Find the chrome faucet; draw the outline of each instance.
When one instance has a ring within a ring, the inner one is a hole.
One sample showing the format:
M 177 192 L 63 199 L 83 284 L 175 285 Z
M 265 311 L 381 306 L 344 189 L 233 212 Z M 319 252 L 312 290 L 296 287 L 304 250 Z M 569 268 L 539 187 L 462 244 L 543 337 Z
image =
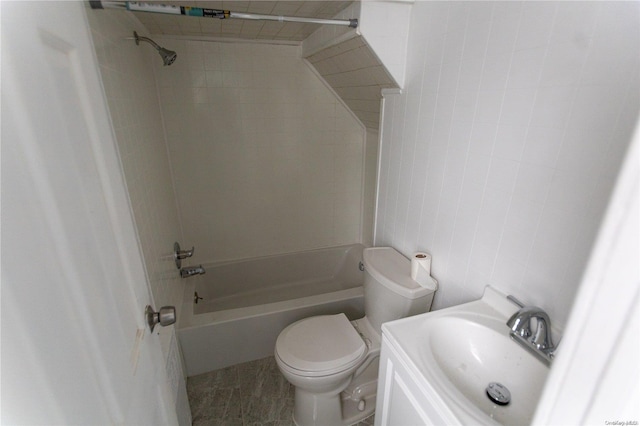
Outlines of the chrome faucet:
M 533 306 L 522 306 L 516 313 L 511 316 L 507 322 L 507 326 L 511 329 L 510 336 L 517 342 L 523 346 L 543 361 L 546 365 L 550 365 L 552 359 L 556 348 L 553 344 L 551 336 L 551 322 L 547 314 L 541 308 Z M 532 320 L 535 320 L 535 333 L 532 329 Z
M 187 278 L 196 275 L 201 274 L 205 274 L 205 269 L 200 265 L 198 266 L 194 266 L 184 267 L 180 269 L 180 274 L 182 278 Z

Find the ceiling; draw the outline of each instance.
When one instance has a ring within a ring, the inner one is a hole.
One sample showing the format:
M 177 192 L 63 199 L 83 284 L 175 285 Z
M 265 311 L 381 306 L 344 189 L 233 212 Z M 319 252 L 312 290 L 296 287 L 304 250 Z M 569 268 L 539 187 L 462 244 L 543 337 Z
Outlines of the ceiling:
M 320 24 L 247 20 L 241 19 L 225 19 L 192 17 L 155 13 L 133 12 L 151 34 L 190 36 L 223 37 L 257 40 L 257 39 L 274 40 L 302 41 L 319 28 Z M 250 13 L 283 16 L 307 17 L 331 19 L 338 13 L 350 5 L 353 1 L 342 1 L 338 0 L 328 1 L 303 0 L 293 1 L 204 1 L 200 0 L 180 1 L 147 0 L 146 3 L 153 3 L 227 10 L 234 12 Z

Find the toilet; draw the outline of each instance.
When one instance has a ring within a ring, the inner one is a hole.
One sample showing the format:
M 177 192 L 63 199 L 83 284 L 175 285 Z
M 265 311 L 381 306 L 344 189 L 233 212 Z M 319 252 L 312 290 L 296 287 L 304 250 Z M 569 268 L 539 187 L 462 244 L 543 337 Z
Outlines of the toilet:
M 287 380 L 295 387 L 294 422 L 299 426 L 333 426 L 354 424 L 371 415 L 374 411 L 381 338 L 381 325 L 385 322 L 429 311 L 438 282 L 432 278 L 422 286 L 411 278 L 411 262 L 400 253 L 389 247 L 366 248 L 362 254 L 365 271 L 364 287 L 365 317 L 350 322 L 345 314 L 315 316 L 298 321 L 285 328 L 278 337 L 275 348 L 275 359 L 280 370 Z

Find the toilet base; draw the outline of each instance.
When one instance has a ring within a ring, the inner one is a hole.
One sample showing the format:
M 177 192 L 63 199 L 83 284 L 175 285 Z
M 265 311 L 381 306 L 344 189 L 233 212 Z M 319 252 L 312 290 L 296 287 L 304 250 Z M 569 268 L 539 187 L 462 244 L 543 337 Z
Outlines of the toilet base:
M 346 426 L 355 424 L 365 419 L 374 414 L 376 403 L 376 393 L 372 395 L 368 395 L 364 397 L 359 401 L 355 401 L 349 398 L 342 400 L 342 425 Z M 362 400 L 364 404 L 364 409 L 360 412 L 359 406 Z
M 351 426 L 374 414 L 376 403 L 377 375 L 365 374 L 360 378 L 368 381 L 359 380 L 358 383 L 353 383 L 340 394 L 330 393 L 320 394 L 307 392 L 298 388 L 295 389 L 295 399 L 293 419 L 296 426 Z M 377 372 L 377 363 L 374 363 L 376 368 L 366 369 L 372 372 Z
M 369 350 L 366 357 L 358 367 L 351 370 L 352 374 L 347 376 L 337 384 L 327 381 L 331 386 L 319 386 L 321 378 L 302 378 L 296 375 L 287 374 L 286 366 L 281 365 L 276 350 L 276 360 L 282 372 L 295 387 L 294 413 L 293 417 L 294 423 L 298 426 L 348 426 L 353 425 L 371 416 L 375 411 L 380 348 L 380 337 L 366 318 L 352 321 L 352 325 L 366 342 Z M 310 388 L 317 392 L 311 392 L 304 390 Z
M 296 426 L 331 426 L 342 425 L 340 394 L 320 394 L 307 392 L 297 387 L 295 389 L 295 398 L 293 419 Z
M 376 402 L 376 394 L 364 397 L 362 400 L 358 401 L 347 398 L 341 400 L 337 397 L 324 399 L 315 397 L 312 401 L 307 400 L 303 407 L 296 406 L 293 416 L 294 423 L 298 426 L 348 426 L 356 424 L 374 414 Z M 364 401 L 364 410 L 360 411 L 359 408 L 361 401 Z M 296 399 L 300 395 L 296 393 Z M 308 396 L 314 397 L 314 395 L 308 394 Z M 308 412 L 306 408 L 312 408 Z
M 359 422 L 372 415 L 375 411 L 376 401 L 378 370 L 379 359 L 377 358 L 357 377 L 348 386 L 341 394 L 342 410 L 342 425 L 351 425 Z

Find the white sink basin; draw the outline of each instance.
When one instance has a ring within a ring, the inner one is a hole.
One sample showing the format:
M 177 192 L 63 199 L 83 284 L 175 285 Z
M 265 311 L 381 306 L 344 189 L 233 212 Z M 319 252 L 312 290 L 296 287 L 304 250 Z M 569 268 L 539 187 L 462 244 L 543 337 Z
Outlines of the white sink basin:
M 509 337 L 509 328 L 505 325 L 509 316 L 517 310 L 516 306 L 495 297 L 496 306 L 491 305 L 493 294 L 485 295 L 482 300 L 385 324 L 383 328 L 385 335 L 404 351 L 425 381 L 427 386 L 439 396 L 453 415 L 462 424 L 527 424 L 531 422 L 548 373 L 548 367 Z M 507 387 L 511 395 L 511 401 L 506 405 L 500 405 L 490 400 L 486 393 L 486 387 L 492 382 L 497 382 Z

